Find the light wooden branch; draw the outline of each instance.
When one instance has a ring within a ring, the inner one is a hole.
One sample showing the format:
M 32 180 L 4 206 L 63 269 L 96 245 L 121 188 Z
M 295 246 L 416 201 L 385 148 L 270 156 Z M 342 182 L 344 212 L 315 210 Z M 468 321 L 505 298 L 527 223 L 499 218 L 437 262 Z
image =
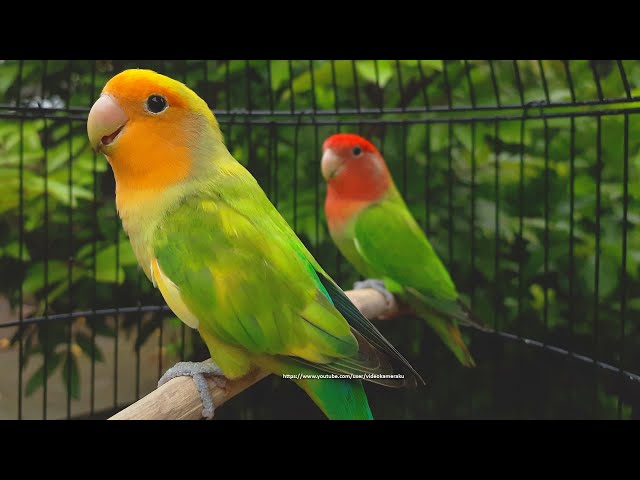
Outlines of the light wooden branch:
M 199 394 L 192 379 L 188 377 L 178 377 L 169 381 L 143 398 L 111 417 L 110 420 L 194 420 L 201 419 L 202 405 Z M 399 311 L 397 304 L 388 305 L 384 296 L 379 292 L 373 289 L 363 289 L 345 292 L 357 308 L 369 319 L 386 319 L 393 318 Z M 266 372 L 256 370 L 236 381 L 228 381 L 225 389 L 219 388 L 212 380 L 208 381 L 214 404 L 216 408 L 267 376 Z

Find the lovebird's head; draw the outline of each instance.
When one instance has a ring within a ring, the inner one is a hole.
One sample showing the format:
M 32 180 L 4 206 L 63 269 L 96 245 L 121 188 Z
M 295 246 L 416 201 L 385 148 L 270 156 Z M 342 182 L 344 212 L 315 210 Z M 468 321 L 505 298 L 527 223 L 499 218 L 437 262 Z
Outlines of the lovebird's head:
M 321 167 L 323 176 L 327 183 L 329 188 L 334 194 L 347 197 L 362 199 L 374 199 L 384 193 L 392 182 L 390 174 L 383 157 L 373 144 L 359 135 L 342 133 L 333 135 L 326 139 L 322 148 L 323 153 Z
M 216 119 L 204 100 L 182 83 L 150 70 L 134 69 L 121 72 L 106 83 L 100 97 L 91 108 L 87 123 L 88 136 L 92 147 L 105 155 L 112 166 L 118 185 L 138 190 L 163 188 L 191 176 L 205 158 L 211 159 L 213 150 L 222 146 L 222 136 Z

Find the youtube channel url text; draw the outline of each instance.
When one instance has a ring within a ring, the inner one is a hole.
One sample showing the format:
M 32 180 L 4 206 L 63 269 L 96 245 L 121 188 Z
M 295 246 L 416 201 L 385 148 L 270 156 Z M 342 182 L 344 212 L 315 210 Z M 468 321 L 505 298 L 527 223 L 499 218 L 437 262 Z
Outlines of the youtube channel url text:
M 297 380 L 306 379 L 356 379 L 404 379 L 404 374 L 373 374 L 369 373 L 359 374 L 311 374 L 297 373 L 295 374 L 283 374 L 283 379 L 293 379 Z

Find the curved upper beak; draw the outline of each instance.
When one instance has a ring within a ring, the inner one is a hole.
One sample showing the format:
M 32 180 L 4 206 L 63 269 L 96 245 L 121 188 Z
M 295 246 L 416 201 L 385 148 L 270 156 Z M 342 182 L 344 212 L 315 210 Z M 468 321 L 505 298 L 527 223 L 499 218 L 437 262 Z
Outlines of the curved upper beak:
M 341 167 L 343 163 L 339 156 L 331 149 L 326 149 L 323 153 L 321 164 L 322 175 L 326 181 L 328 181 L 337 174 Z
M 87 122 L 87 130 L 90 143 L 94 150 L 98 151 L 102 151 L 116 140 L 127 122 L 128 118 L 125 112 L 111 96 L 104 94 L 94 103 L 90 111 Z

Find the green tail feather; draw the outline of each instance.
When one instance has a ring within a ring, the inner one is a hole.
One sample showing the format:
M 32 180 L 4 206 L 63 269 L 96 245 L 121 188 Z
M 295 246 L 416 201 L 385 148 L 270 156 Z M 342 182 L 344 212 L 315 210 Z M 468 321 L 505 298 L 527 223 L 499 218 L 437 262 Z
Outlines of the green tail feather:
M 331 373 L 307 366 L 283 357 L 269 357 L 269 370 L 278 375 L 287 374 L 291 380 L 304 390 L 314 402 L 330 420 L 373 420 L 367 397 L 361 381 L 359 380 L 323 378 L 294 378 L 298 375 L 331 375 Z
M 373 418 L 361 380 L 323 379 L 308 379 L 306 380 L 294 380 L 309 396 L 330 420 L 373 420 Z
M 436 333 L 453 353 L 463 366 L 468 367 L 475 367 L 476 365 L 472 356 L 463 340 L 458 326 L 455 319 L 450 318 L 446 318 L 440 315 L 434 310 L 428 306 L 424 305 L 422 301 L 414 297 L 408 299 L 410 304 L 413 308 L 426 322 Z
M 462 338 L 459 328 L 450 320 L 445 320 L 428 314 L 423 317 L 429 325 L 438 335 L 461 363 L 466 367 L 475 367 L 476 365 L 472 356 Z

